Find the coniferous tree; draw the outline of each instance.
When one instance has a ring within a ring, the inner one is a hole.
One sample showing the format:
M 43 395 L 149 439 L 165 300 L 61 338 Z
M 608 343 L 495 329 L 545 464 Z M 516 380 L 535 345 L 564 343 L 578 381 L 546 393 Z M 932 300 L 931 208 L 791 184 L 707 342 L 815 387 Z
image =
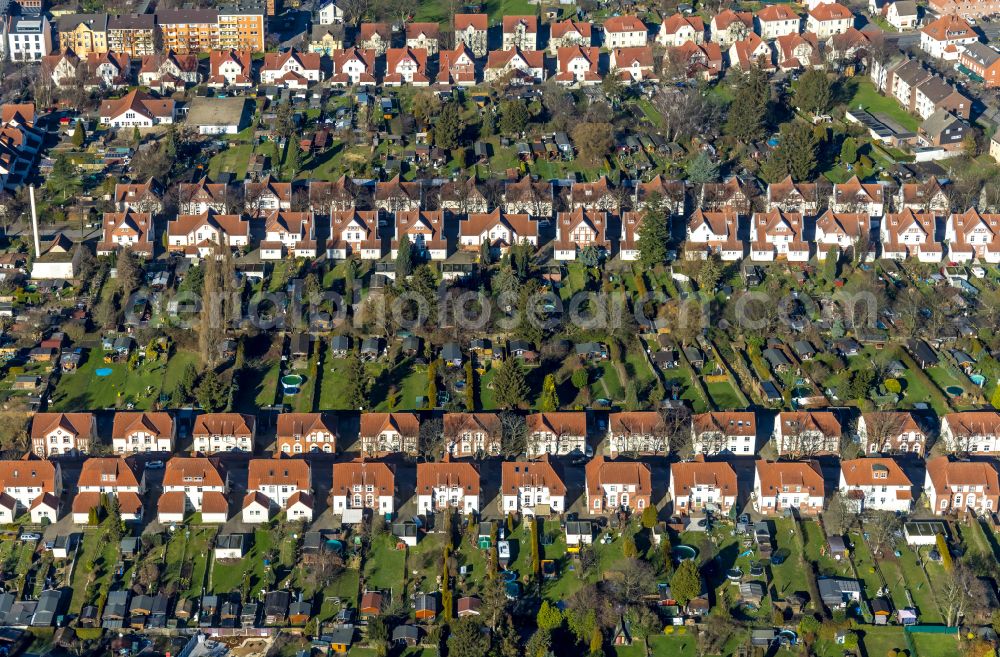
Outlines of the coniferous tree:
M 559 406 L 558 394 L 554 375 L 550 373 L 545 376 L 543 383 L 541 397 L 539 403 L 539 410 L 543 412 L 553 412 L 558 410 Z
M 638 231 L 638 237 L 637 244 L 639 252 L 639 261 L 645 267 L 652 267 L 660 264 L 665 261 L 671 236 L 668 216 L 664 210 L 659 195 L 648 199 Z
M 86 131 L 82 121 L 77 121 L 72 138 L 73 145 L 78 148 L 83 146 L 86 140 Z
M 408 236 L 404 234 L 399 241 L 395 263 L 395 273 L 399 279 L 405 278 L 411 274 L 413 269 L 412 251 L 412 247 Z
M 524 404 L 528 390 L 523 371 L 517 361 L 512 358 L 507 358 L 499 365 L 493 378 L 494 398 L 498 407 L 504 409 L 517 408 Z
M 743 143 L 758 140 L 766 134 L 766 119 L 770 91 L 766 75 L 760 68 L 755 66 L 745 74 L 738 84 L 733 101 L 730 106 L 725 129 L 726 133 Z

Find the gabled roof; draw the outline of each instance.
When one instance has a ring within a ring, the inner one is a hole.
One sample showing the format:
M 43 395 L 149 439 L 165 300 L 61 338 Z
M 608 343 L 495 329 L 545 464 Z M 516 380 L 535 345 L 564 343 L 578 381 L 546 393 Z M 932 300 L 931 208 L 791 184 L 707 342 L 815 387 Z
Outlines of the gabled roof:
M 502 21 L 502 27 L 503 33 L 511 33 L 515 31 L 519 25 L 523 25 L 525 32 L 530 33 L 538 33 L 538 20 L 536 16 L 530 15 L 504 15 Z
M 704 33 L 705 27 L 701 17 L 696 15 L 688 16 L 680 13 L 676 13 L 669 16 L 662 21 L 660 32 L 662 34 L 675 34 L 682 29 L 689 28 L 693 30 L 697 33 Z
M 249 461 L 247 491 L 257 490 L 262 486 L 294 486 L 297 490 L 309 491 L 311 478 L 309 463 L 301 459 L 279 458 L 253 459 Z
M 827 437 L 841 437 L 842 429 L 834 414 L 826 411 L 816 411 L 808 412 L 802 411 L 800 412 L 782 412 L 776 420 L 780 424 L 783 435 L 795 435 L 801 432 L 810 431 L 818 431 Z
M 422 35 L 428 38 L 435 39 L 439 38 L 440 27 L 438 23 L 422 22 L 415 22 L 411 23 L 407 23 L 405 33 L 407 39 L 417 39 Z
M 912 483 L 895 460 L 890 458 L 882 458 L 868 457 L 841 461 L 841 470 L 844 480 L 848 486 L 856 487 L 867 486 L 912 486 Z
M 420 423 L 416 414 L 403 412 L 397 413 L 365 413 L 361 414 L 360 433 L 361 437 L 376 436 L 387 431 L 394 431 L 404 436 L 418 436 Z
M 100 487 L 131 488 L 139 486 L 139 480 L 129 461 L 120 457 L 91 457 L 84 461 L 77 483 L 77 487 Z
M 862 183 L 856 175 L 845 182 L 834 185 L 833 192 L 835 202 L 843 202 L 858 201 L 868 203 L 882 203 L 884 196 L 884 189 L 882 185 L 876 183 L 872 184 Z
M 386 81 L 394 80 L 398 81 L 402 79 L 398 69 L 405 62 L 412 62 L 416 67 L 416 71 L 413 75 L 414 81 L 427 82 L 427 50 L 423 48 L 412 48 L 407 46 L 402 48 L 389 48 L 386 53 Z
M 697 460 L 689 462 L 679 462 L 671 465 L 671 484 L 675 495 L 682 496 L 689 495 L 694 488 L 698 485 L 711 487 L 718 490 L 722 496 L 737 496 L 737 479 L 736 474 L 732 467 L 726 462 L 708 462 Z
M 453 412 L 444 414 L 443 423 L 443 434 L 449 438 L 456 438 L 466 432 L 482 432 L 499 438 L 500 426 L 500 419 L 496 413 L 486 412 Z
M 418 495 L 430 494 L 431 490 L 437 487 L 460 487 L 465 495 L 478 495 L 480 491 L 480 475 L 474 466 L 467 462 L 442 462 L 436 463 L 426 462 L 417 464 L 416 491 Z
M 167 461 L 163 479 L 163 486 L 188 487 L 192 486 L 213 487 L 223 487 L 225 483 L 219 462 L 214 459 L 203 457 L 173 457 Z
M 575 247 L 575 243 L 572 238 L 572 233 L 579 227 L 583 226 L 594 233 L 593 244 L 603 246 L 609 246 L 608 227 L 608 212 L 596 210 L 588 210 L 581 207 L 571 212 L 560 212 L 557 217 L 558 239 L 554 241 L 555 248 L 566 248 Z
M 737 12 L 727 8 L 719 12 L 711 21 L 714 30 L 726 30 L 733 24 L 738 22 L 743 24 L 750 30 L 753 26 L 753 14 L 750 12 Z
M 360 24 L 359 33 L 359 43 L 366 41 L 377 34 L 383 39 L 387 41 L 391 41 L 391 26 L 387 23 L 371 23 L 365 22 Z
M 704 211 L 698 208 L 691 216 L 688 222 L 688 227 L 689 231 L 696 231 L 700 226 L 705 225 L 713 235 L 722 236 L 731 239 L 736 237 L 737 219 L 737 214 L 731 210 L 719 211 Z
M 94 417 L 92 413 L 36 413 L 32 419 L 31 432 L 32 439 L 43 438 L 56 429 L 60 428 L 79 439 L 91 439 L 94 423 Z
M 335 436 L 336 432 L 323 413 L 283 413 L 278 415 L 276 426 L 276 435 L 280 438 L 289 438 L 302 437 L 314 432 L 320 432 Z
M 994 411 L 966 411 L 957 413 L 948 413 L 942 419 L 942 423 L 947 422 L 953 436 L 1000 436 L 1000 412 Z
M 946 455 L 926 460 L 926 468 L 927 476 L 935 491 L 940 495 L 949 495 L 954 492 L 960 492 L 964 486 L 984 486 L 982 493 L 988 496 L 996 496 L 1000 491 L 1000 482 L 996 469 L 991 463 L 980 461 L 951 461 Z
M 487 14 L 466 14 L 455 14 L 454 19 L 454 28 L 456 32 L 463 32 L 470 26 L 476 30 L 481 31 L 487 31 L 489 24 L 489 19 Z
M 113 423 L 112 434 L 112 439 L 123 439 L 138 431 L 149 433 L 156 437 L 172 437 L 174 433 L 174 426 L 172 417 L 167 412 L 126 412 L 120 411 L 115 414 Z
M 539 432 L 550 433 L 560 436 L 564 435 L 571 436 L 586 436 L 586 413 L 579 411 L 559 411 L 561 412 L 535 413 L 527 415 L 525 419 L 529 432 Z
M 757 21 L 763 22 L 795 20 L 800 18 L 799 14 L 786 4 L 772 4 L 766 6 L 759 11 L 756 15 Z
M 870 228 L 870 217 L 865 213 L 835 213 L 831 210 L 828 210 L 816 220 L 817 231 L 821 230 L 826 234 L 841 234 L 850 237 L 860 237 L 867 234 Z
M 273 71 L 282 69 L 289 61 L 295 61 L 302 69 L 309 70 L 320 70 L 321 58 L 320 53 L 301 52 L 293 48 L 285 52 L 265 53 L 263 65 L 263 70 Z
M 959 41 L 967 39 L 978 40 L 978 35 L 967 21 L 955 14 L 946 14 L 927 24 L 920 32 L 933 40 L 946 42 L 953 41 Z
M 612 435 L 631 435 L 642 436 L 657 433 L 661 433 L 664 429 L 663 417 L 657 411 L 628 411 L 609 414 L 609 429 Z
M 579 34 L 583 39 L 587 40 L 591 38 L 592 30 L 592 24 L 589 22 L 581 22 L 570 19 L 562 21 L 557 21 L 550 24 L 550 39 L 562 38 L 572 33 Z
M 249 237 L 250 231 L 250 223 L 244 220 L 242 215 L 234 214 L 222 215 L 210 209 L 205 213 L 198 215 L 179 215 L 173 220 L 168 223 L 168 235 L 176 236 L 181 235 L 187 235 L 196 231 L 203 226 L 208 226 L 218 231 L 225 236 L 238 236 Z
M 56 471 L 54 464 L 48 461 L 34 459 L 0 460 L 0 491 L 9 488 L 33 488 L 40 487 L 43 492 L 54 492 Z
M 822 497 L 824 493 L 824 479 L 818 463 L 814 461 L 796 462 L 781 461 L 777 462 L 769 462 L 759 459 L 756 463 L 756 470 L 760 483 L 761 495 L 765 497 L 773 496 L 783 492 L 803 492 L 815 497 Z
M 814 203 L 818 201 L 818 185 L 815 183 L 808 183 L 804 182 L 798 183 L 794 182 L 789 174 L 785 179 L 768 185 L 768 199 L 773 202 L 783 202 L 789 199 L 789 197 L 800 197 L 805 201 Z
M 693 430 L 696 436 L 708 432 L 719 432 L 726 436 L 756 436 L 756 430 L 755 414 L 751 411 L 716 411 L 692 415 L 692 422 Z
M 274 232 L 283 232 L 298 235 L 307 235 L 310 231 L 313 216 L 311 212 L 295 212 L 280 210 L 274 210 L 268 215 L 265 225 L 265 232 L 269 233 Z
M 611 32 L 615 33 L 644 32 L 648 29 L 641 19 L 633 15 L 624 15 L 622 16 L 615 16 L 608 18 L 604 21 L 603 28 L 606 33 Z
M 158 99 L 138 89 L 134 89 L 122 98 L 107 100 L 102 103 L 100 117 L 106 117 L 113 120 L 128 111 L 134 112 L 149 119 L 171 117 L 173 116 L 175 104 L 173 100 L 169 98 Z
M 567 488 L 565 484 L 548 459 L 544 458 L 538 461 L 528 462 L 503 462 L 501 466 L 501 494 L 514 495 L 523 487 L 539 487 L 548 488 L 550 496 L 565 496 Z
M 504 196 L 506 202 L 517 201 L 522 202 L 539 200 L 550 202 L 553 200 L 553 188 L 552 183 L 544 180 L 535 181 L 529 176 L 525 176 L 515 181 L 506 181 L 504 184 Z
M 849 8 L 835 2 L 825 3 L 814 6 L 808 13 L 810 17 L 817 21 L 823 22 L 828 21 L 836 21 L 852 19 L 853 15 Z
M 385 496 L 392 495 L 394 490 L 394 475 L 392 471 L 385 463 L 369 461 L 357 461 L 353 462 L 337 463 L 333 465 L 333 473 L 331 495 L 349 495 L 355 485 L 363 488 L 371 485 L 379 495 Z
M 488 54 L 486 68 L 490 69 L 503 68 L 516 58 L 521 59 L 527 67 L 534 69 L 539 68 L 544 68 L 544 51 L 525 51 L 516 47 L 509 50 L 491 50 Z
M 649 465 L 640 462 L 618 461 L 607 461 L 603 455 L 597 455 L 586 464 L 585 471 L 586 484 L 589 493 L 593 495 L 603 495 L 603 484 L 622 484 L 636 486 L 635 495 L 648 495 L 652 493 L 651 474 Z

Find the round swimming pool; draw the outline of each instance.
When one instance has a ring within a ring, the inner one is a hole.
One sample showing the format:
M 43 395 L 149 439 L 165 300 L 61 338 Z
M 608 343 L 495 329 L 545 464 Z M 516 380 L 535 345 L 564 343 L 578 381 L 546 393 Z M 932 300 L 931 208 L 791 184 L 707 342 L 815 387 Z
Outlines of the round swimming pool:
M 685 545 L 679 545 L 673 548 L 672 553 L 675 559 L 682 561 L 693 560 L 697 555 L 697 550 L 691 546 Z

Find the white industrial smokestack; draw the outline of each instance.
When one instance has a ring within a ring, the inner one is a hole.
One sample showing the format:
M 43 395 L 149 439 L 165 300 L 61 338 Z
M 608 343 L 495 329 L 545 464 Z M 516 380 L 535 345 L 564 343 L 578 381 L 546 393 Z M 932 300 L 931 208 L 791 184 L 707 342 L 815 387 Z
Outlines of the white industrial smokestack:
M 40 242 L 35 198 L 33 184 L 29 188 L 30 205 L 32 224 L 35 255 L 36 259 L 40 257 Z

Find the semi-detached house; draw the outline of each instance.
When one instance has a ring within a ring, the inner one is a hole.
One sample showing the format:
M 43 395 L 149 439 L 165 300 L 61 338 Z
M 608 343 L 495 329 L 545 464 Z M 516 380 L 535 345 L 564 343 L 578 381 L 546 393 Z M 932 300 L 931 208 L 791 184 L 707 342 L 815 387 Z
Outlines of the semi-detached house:
M 712 509 L 725 514 L 736 504 L 738 494 L 737 477 L 732 467 L 726 462 L 707 462 L 700 456 L 693 461 L 675 463 L 671 465 L 669 490 L 674 513 L 685 515 L 696 512 Z
M 313 514 L 313 501 L 311 491 L 311 470 L 308 462 L 304 460 L 278 457 L 269 459 L 254 459 L 249 462 L 247 492 L 243 501 L 242 518 L 245 523 L 259 523 L 268 522 L 277 513 L 284 511 L 288 521 L 304 520 L 311 521 Z
M 607 461 L 601 454 L 588 461 L 585 469 L 586 487 L 586 502 L 588 511 L 593 514 L 613 513 L 621 509 L 627 509 L 638 514 L 652 503 L 651 473 L 648 464 L 637 462 L 615 461 Z
M 845 495 L 848 501 L 857 511 L 876 510 L 907 513 L 911 510 L 914 500 L 912 483 L 895 460 L 888 458 L 868 457 L 841 461 L 840 482 L 839 486 L 841 493 Z
M 755 511 L 767 515 L 782 514 L 789 510 L 806 515 L 814 515 L 823 512 L 825 491 L 823 475 L 816 461 L 788 461 L 770 462 L 758 459 L 755 466 L 753 501 Z
M 511 512 L 545 516 L 551 513 L 561 514 L 565 509 L 566 486 L 547 457 L 537 461 L 504 462 L 501 467 L 501 486 L 500 513 L 507 514 Z

